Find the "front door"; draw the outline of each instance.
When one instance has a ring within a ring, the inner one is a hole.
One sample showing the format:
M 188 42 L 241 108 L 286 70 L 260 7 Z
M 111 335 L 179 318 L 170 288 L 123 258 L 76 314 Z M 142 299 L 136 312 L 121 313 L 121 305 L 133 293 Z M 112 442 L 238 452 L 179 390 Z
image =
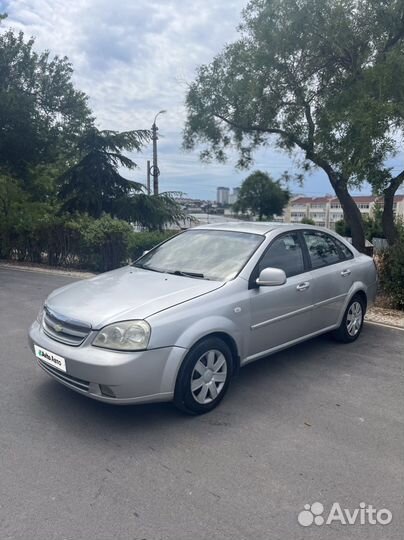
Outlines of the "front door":
M 285 271 L 287 282 L 280 286 L 262 286 L 250 290 L 251 321 L 249 354 L 247 362 L 272 350 L 304 337 L 313 331 L 311 316 L 312 303 L 312 276 L 305 264 L 300 236 L 297 232 L 283 233 L 273 241 L 268 248 L 255 271 L 255 275 L 267 267 L 279 268 Z

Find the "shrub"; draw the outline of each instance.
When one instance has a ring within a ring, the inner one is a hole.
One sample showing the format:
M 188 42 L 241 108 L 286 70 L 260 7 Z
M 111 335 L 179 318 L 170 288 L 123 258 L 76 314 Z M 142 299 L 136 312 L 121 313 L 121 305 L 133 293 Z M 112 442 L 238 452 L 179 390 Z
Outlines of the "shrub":
M 381 286 L 384 292 L 389 298 L 393 306 L 399 309 L 404 309 L 404 241 L 400 239 L 400 241 L 383 251 L 379 258 L 379 270 Z
M 167 230 L 160 232 L 161 231 L 145 232 L 133 233 L 130 238 L 129 251 L 129 256 L 132 260 L 136 260 L 138 258 L 142 255 L 144 251 L 149 250 L 164 241 L 176 234 L 178 231 Z
M 178 232 L 175 231 L 134 232 L 132 226 L 126 221 L 113 218 L 109 214 L 105 214 L 98 219 L 93 218 L 83 214 L 61 216 L 52 214 L 45 205 L 27 206 L 25 212 L 21 211 L 11 224 L 0 221 L 0 257 L 14 260 L 47 264 L 51 266 L 60 266 L 92 270 L 102 272 L 114 269 L 128 263 L 130 259 L 135 260 L 146 250 L 150 249 Z
M 115 219 L 108 215 L 104 215 L 98 219 L 94 219 L 87 216 L 81 216 L 66 223 L 66 228 L 72 232 L 78 246 L 78 258 L 81 266 L 97 271 L 107 271 L 121 266 L 128 261 L 128 249 L 131 236 L 134 234 L 131 225 L 125 221 Z
M 335 231 L 339 234 L 344 237 L 351 237 L 351 231 L 349 226 L 345 223 L 344 219 L 342 219 L 335 222 Z
M 303 217 L 300 222 L 301 224 L 314 225 L 315 225 L 314 219 L 313 221 L 312 219 L 307 217 Z

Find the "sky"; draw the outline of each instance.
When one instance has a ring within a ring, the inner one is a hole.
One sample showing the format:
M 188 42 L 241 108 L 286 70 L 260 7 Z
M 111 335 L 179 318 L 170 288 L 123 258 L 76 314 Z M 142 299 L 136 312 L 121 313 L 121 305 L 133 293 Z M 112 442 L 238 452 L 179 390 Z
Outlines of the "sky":
M 234 156 L 225 164 L 201 164 L 197 151 L 185 152 L 181 147 L 185 115 L 185 97 L 188 84 L 194 79 L 197 67 L 212 60 L 226 44 L 236 39 L 242 10 L 247 0 L 114 0 L 0 0 L 0 12 L 7 12 L 9 16 L 3 26 L 24 31 L 27 37 L 35 36 L 38 50 L 47 49 L 60 56 L 67 56 L 74 66 L 74 84 L 89 96 L 89 103 L 96 117 L 97 128 L 121 131 L 150 128 L 156 113 L 162 109 L 168 111 L 158 119 L 159 144 L 160 191 L 180 191 L 192 198 L 215 199 L 217 186 L 238 187 L 249 172 L 236 170 Z M 296 165 L 286 154 L 266 147 L 256 153 L 252 170 L 258 169 L 267 171 L 277 180 L 285 171 L 296 172 Z M 288 185 L 293 192 L 314 196 L 333 192 L 323 171 L 317 171 L 305 177 L 304 186 Z M 146 161 L 152 157 L 151 145 L 134 157 L 139 166 L 136 171 L 123 173 L 128 177 L 146 183 Z

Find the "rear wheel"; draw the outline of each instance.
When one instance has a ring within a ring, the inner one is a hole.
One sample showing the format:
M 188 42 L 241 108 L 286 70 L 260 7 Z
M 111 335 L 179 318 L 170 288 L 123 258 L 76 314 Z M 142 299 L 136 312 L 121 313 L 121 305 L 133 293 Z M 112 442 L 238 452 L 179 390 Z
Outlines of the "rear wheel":
M 355 341 L 359 336 L 362 330 L 366 308 L 363 298 L 359 295 L 355 295 L 351 300 L 346 310 L 341 324 L 339 328 L 332 333 L 333 337 L 338 341 L 348 343 Z
M 223 398 L 228 388 L 233 370 L 232 354 L 226 343 L 217 337 L 207 337 L 190 350 L 184 361 L 177 378 L 174 400 L 175 405 L 180 409 L 190 414 L 202 414 L 208 412 L 217 406 Z

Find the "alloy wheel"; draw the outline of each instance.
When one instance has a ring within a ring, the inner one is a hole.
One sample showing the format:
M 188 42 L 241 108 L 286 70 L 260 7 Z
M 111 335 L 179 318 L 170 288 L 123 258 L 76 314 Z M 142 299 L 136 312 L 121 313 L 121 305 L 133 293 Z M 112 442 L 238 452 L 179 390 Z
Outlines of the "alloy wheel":
M 348 333 L 352 337 L 357 335 L 360 330 L 362 324 L 363 314 L 362 306 L 359 302 L 355 301 L 350 307 L 347 314 L 346 325 Z

